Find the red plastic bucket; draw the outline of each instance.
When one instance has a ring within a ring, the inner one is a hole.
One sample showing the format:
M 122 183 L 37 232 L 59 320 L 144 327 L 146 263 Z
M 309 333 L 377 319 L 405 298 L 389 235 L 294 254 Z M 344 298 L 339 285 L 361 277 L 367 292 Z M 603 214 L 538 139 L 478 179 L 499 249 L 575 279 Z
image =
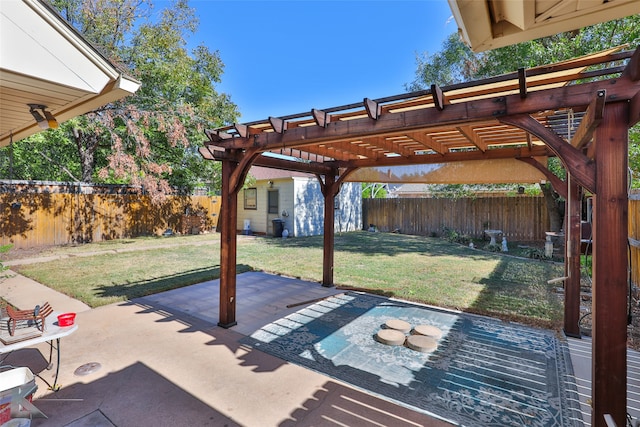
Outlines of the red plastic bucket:
M 4 403 L 0 403 L 0 424 L 3 424 L 7 422 L 11 419 L 11 401 L 9 398 L 9 401 Z
M 71 326 L 74 324 L 74 320 L 76 315 L 75 313 L 66 313 L 58 316 L 58 326 L 62 327 Z

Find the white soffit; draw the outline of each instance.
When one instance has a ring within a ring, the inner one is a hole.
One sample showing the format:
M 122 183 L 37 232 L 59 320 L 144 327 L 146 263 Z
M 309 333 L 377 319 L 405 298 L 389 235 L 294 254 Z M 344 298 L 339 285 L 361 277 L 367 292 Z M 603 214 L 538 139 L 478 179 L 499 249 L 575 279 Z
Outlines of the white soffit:
M 3 0 L 0 12 L 0 68 L 4 71 L 30 76 L 35 78 L 91 93 L 99 93 L 110 80 L 110 76 L 106 75 L 86 54 L 74 45 L 55 28 L 49 25 L 43 25 L 43 18 L 22 1 L 10 0 Z
M 640 14 L 640 0 L 448 0 L 451 9 L 462 37 L 473 51 L 480 52 L 578 29 L 604 22 Z
M 11 140 L 16 141 L 41 131 L 29 112 L 28 104 L 44 104 L 59 122 L 81 115 L 136 92 L 140 86 L 139 82 L 121 72 L 42 0 L 0 0 L 0 146 L 7 146 Z

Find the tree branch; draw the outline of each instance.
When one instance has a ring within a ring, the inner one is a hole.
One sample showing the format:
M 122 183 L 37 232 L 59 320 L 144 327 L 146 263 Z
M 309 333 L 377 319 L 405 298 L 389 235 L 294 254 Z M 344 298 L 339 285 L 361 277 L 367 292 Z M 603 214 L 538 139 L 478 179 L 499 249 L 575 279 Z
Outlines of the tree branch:
M 40 155 L 50 162 L 55 164 L 63 171 L 68 175 L 71 177 L 74 182 L 80 182 L 73 174 L 71 171 L 64 166 L 54 160 L 42 152 L 34 148 L 34 152 Z

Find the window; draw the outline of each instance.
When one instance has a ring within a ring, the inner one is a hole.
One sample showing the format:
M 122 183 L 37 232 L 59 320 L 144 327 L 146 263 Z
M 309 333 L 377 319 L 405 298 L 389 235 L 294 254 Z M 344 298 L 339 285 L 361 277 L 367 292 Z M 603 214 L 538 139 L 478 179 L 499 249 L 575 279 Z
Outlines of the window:
M 244 190 L 244 209 L 247 210 L 257 210 L 257 189 L 255 188 L 249 188 Z
M 278 190 L 274 190 L 272 191 L 268 191 L 268 213 L 271 214 L 278 214 L 279 212 L 279 192 Z

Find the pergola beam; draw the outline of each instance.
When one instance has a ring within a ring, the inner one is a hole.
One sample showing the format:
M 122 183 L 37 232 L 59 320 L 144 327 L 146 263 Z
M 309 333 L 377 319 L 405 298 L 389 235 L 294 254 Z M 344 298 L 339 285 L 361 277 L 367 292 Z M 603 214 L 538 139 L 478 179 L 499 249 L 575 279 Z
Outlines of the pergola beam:
M 531 149 L 525 146 L 514 148 L 494 149 L 483 152 L 479 150 L 473 151 L 452 152 L 444 154 L 432 154 L 416 155 L 405 157 L 383 157 L 376 159 L 366 159 L 350 161 L 344 161 L 326 162 L 341 167 L 356 167 L 393 166 L 421 164 L 434 164 L 452 162 L 497 159 L 528 157 L 542 157 L 554 154 L 545 146 L 537 146 Z
M 368 116 L 373 120 L 377 120 L 381 113 L 381 109 L 379 103 L 368 98 L 364 98 L 364 99 L 363 103 Z
M 518 69 L 518 76 L 519 94 L 522 99 L 526 98 L 527 94 L 527 90 L 526 77 L 527 77 L 526 70 L 525 68 L 522 68 Z
M 312 110 L 318 126 L 308 126 L 292 128 L 281 134 L 274 132 L 263 132 L 235 138 L 218 144 L 227 148 L 247 149 L 253 146 L 265 151 L 286 147 L 300 147 L 326 142 L 348 141 L 375 135 L 383 136 L 435 128 L 444 125 L 460 125 L 499 118 L 506 115 L 525 114 L 533 114 L 540 111 L 564 108 L 568 105 L 578 108 L 586 108 L 593 99 L 593 93 L 602 88 L 601 81 L 529 93 L 525 101 L 517 95 L 477 100 L 447 105 L 446 109 L 440 111 L 435 108 L 427 108 L 384 114 L 374 121 L 368 117 L 357 119 L 331 122 L 326 112 L 319 110 Z M 637 91 L 636 83 L 628 79 L 620 78 L 607 83 L 607 99 L 615 100 L 628 99 L 629 94 Z
M 466 126 L 462 126 L 456 128 L 467 140 L 483 152 L 487 150 L 488 147 L 486 142 L 483 141 L 481 137 L 474 133 L 472 127 L 468 125 Z
M 442 89 L 436 84 L 431 84 L 431 91 L 435 108 L 439 111 L 444 110 L 445 106 L 448 102 L 444 94 Z
M 332 168 L 322 163 L 312 162 L 302 162 L 293 160 L 289 160 L 265 155 L 260 155 L 253 160 L 252 165 L 306 173 L 323 175 L 330 172 Z M 229 160 L 237 163 L 241 161 L 242 154 L 225 151 L 216 151 L 215 153 L 208 147 L 201 147 L 199 150 L 200 154 L 207 160 L 216 160 L 220 161 Z
M 629 119 L 628 126 L 631 127 L 640 121 L 640 91 L 630 101 L 630 106 Z
M 585 114 L 582 118 L 582 120 L 571 141 L 572 145 L 577 148 L 580 149 L 584 147 L 591 141 L 595 130 L 602 120 L 605 103 L 606 92 L 603 90 L 599 90 L 587 109 Z
M 527 114 L 518 114 L 500 118 L 500 121 L 520 128 L 540 138 L 563 162 L 567 169 L 583 187 L 592 192 L 595 193 L 596 172 L 595 165 L 591 160 L 580 151 L 571 145 L 566 143 L 563 139 L 554 132 L 537 121 Z
M 434 151 L 439 154 L 444 154 L 449 151 L 438 141 L 437 141 L 431 136 L 423 132 L 412 132 L 407 134 L 408 137 L 421 144 L 426 148 Z
M 287 127 L 286 128 L 287 123 L 286 121 L 280 118 L 274 117 L 269 117 L 269 121 L 274 131 L 281 134 L 285 131 Z
M 325 128 L 330 121 L 330 117 L 328 113 L 324 111 L 316 109 L 312 109 L 312 115 L 316 123 L 316 125 L 322 128 Z
M 534 167 L 544 174 L 546 178 L 551 184 L 554 190 L 562 197 L 566 199 L 568 198 L 568 187 L 566 182 L 562 181 L 559 177 L 554 174 L 546 167 L 532 157 L 523 157 L 517 159 Z

